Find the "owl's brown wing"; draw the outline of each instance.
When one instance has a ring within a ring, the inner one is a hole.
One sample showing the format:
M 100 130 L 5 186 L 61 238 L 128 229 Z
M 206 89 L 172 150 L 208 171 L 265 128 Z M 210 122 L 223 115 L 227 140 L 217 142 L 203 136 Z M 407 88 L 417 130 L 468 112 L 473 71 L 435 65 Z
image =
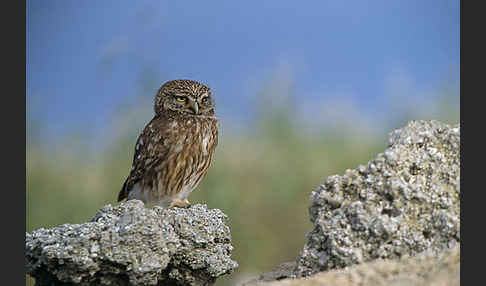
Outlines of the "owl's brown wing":
M 164 161 L 175 151 L 173 142 L 174 136 L 170 136 L 175 132 L 168 125 L 171 121 L 161 117 L 156 116 L 148 123 L 139 137 L 136 144 L 133 159 L 132 168 L 118 195 L 118 201 L 128 198 L 128 194 L 135 184 L 138 182 L 160 162 Z

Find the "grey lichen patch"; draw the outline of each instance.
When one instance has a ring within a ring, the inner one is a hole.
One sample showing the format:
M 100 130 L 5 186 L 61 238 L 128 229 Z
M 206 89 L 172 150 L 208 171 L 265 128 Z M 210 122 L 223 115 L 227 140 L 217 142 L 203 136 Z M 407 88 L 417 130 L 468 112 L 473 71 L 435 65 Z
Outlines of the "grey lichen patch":
M 227 216 L 218 209 L 209 210 L 205 205 L 194 205 L 187 209 L 177 208 L 167 210 L 157 207 L 150 209 L 145 207 L 141 201 L 132 200 L 115 207 L 108 205 L 103 208 L 87 223 L 74 225 L 66 224 L 50 229 L 40 229 L 26 234 L 26 272 L 36 279 L 36 285 L 209 285 L 215 282 L 216 278 L 222 275 L 232 273 L 237 266 L 236 262 L 230 259 L 232 249 L 230 230 L 225 223 Z
M 392 132 L 387 149 L 366 165 L 362 165 L 353 170 L 347 170 L 343 176 L 331 176 L 311 194 L 309 213 L 315 228 L 308 234 L 308 240 L 297 260 L 294 277 L 307 276 L 325 270 L 340 268 L 380 258 L 390 259 L 399 258 L 405 255 L 415 255 L 426 250 L 438 252 L 453 247 L 460 239 L 459 201 L 460 191 L 460 134 L 459 125 L 451 126 L 435 121 L 411 121 L 406 127 Z

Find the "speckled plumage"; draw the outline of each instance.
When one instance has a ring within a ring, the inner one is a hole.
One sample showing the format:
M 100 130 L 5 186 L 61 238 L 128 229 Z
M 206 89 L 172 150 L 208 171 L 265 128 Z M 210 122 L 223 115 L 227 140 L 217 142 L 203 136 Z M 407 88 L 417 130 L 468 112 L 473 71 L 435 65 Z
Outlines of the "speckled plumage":
M 154 203 L 166 207 L 179 206 L 184 207 L 188 205 L 187 197 L 199 184 L 206 174 L 210 165 L 212 156 L 218 141 L 218 121 L 214 115 L 214 105 L 209 88 L 197 82 L 189 80 L 174 80 L 166 83 L 160 88 L 155 98 L 155 116 L 146 126 L 136 142 L 132 168 L 118 196 L 118 201 L 125 199 L 138 199 L 146 203 Z

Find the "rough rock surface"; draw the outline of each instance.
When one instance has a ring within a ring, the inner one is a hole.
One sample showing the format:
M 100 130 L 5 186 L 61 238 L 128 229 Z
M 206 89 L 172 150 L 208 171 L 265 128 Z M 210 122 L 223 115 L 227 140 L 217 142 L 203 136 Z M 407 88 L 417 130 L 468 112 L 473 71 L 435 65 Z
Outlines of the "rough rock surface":
M 373 160 L 353 170 L 347 170 L 343 176 L 331 176 L 311 194 L 309 212 L 314 228 L 307 236 L 308 240 L 300 254 L 292 277 L 305 277 L 321 271 L 341 268 L 377 259 L 396 259 L 407 255 L 414 256 L 426 250 L 437 253 L 455 246 L 460 240 L 460 131 L 458 125 L 451 126 L 435 121 L 410 121 L 407 126 L 391 133 L 387 149 Z
M 278 281 L 267 282 L 259 281 L 254 281 L 243 285 L 248 286 L 264 285 L 267 286 L 298 286 L 324 285 L 355 286 L 403 286 L 407 285 L 422 286 L 438 285 L 443 286 L 460 286 L 460 248 L 456 247 L 437 254 L 427 251 L 414 257 L 403 257 L 398 260 L 393 260 L 389 259 L 385 260 L 380 259 L 359 265 L 354 265 L 344 269 L 337 269 L 326 272 L 322 272 L 312 276 L 298 279 L 285 279 Z
M 36 285 L 209 285 L 215 282 L 216 278 L 222 275 L 231 273 L 239 265 L 229 258 L 232 250 L 230 230 L 225 224 L 226 215 L 217 209 L 210 210 L 204 205 L 194 205 L 187 209 L 175 208 L 167 210 L 157 207 L 150 209 L 145 207 L 141 201 L 132 200 L 115 207 L 108 205 L 104 207 L 87 223 L 74 225 L 66 224 L 50 229 L 40 229 L 26 234 L 26 272 L 36 279 Z
M 295 277 L 294 272 L 296 266 L 296 262 L 295 261 L 293 262 L 285 262 L 280 264 L 271 271 L 269 272 L 265 272 L 261 274 L 257 277 L 243 283 L 242 286 L 246 286 L 255 285 L 262 282 L 267 282 L 271 281 L 280 280 L 290 277 Z

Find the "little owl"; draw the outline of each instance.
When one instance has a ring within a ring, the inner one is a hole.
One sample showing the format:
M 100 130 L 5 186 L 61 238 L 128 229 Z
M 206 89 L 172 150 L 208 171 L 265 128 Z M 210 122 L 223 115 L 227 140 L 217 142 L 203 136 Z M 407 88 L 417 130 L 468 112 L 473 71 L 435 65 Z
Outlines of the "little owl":
M 186 207 L 190 205 L 187 197 L 199 184 L 206 174 L 210 165 L 212 156 L 218 141 L 218 121 L 214 115 L 214 106 L 210 88 L 200 83 L 190 80 L 175 80 L 164 83 L 160 88 L 155 98 L 155 117 L 146 125 L 135 146 L 132 168 L 118 195 L 118 201 L 125 199 L 138 199 L 150 204 L 157 204 L 163 207 Z

